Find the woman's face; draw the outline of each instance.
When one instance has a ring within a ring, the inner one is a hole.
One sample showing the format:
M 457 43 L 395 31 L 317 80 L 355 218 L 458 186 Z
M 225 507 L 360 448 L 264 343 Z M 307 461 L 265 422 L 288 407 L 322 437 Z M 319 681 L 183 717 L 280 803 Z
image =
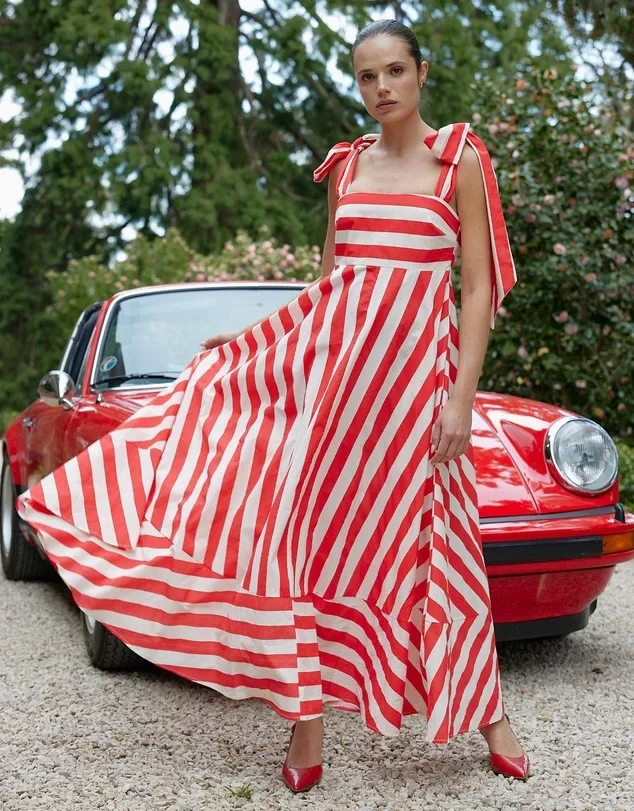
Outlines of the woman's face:
M 381 123 L 393 123 L 406 117 L 418 108 L 420 99 L 420 84 L 427 76 L 428 62 L 423 62 L 419 70 L 414 59 L 409 53 L 406 43 L 401 38 L 386 34 L 382 34 L 364 41 L 355 48 L 353 67 L 362 98 L 368 113 Z

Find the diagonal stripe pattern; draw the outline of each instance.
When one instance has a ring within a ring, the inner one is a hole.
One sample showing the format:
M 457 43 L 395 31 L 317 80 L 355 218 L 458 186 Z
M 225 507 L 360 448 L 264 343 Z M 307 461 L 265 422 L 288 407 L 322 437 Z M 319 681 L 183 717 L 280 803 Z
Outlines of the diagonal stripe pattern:
M 472 446 L 460 457 L 435 466 L 430 464 L 431 430 L 456 381 L 459 334 L 450 272 L 459 250 L 460 220 L 450 204 L 461 149 L 469 141 L 478 152 L 486 188 L 492 248 L 492 316 L 515 279 L 491 158 L 465 123 L 444 127 L 427 143 L 443 164 L 435 195 L 348 192 L 358 152 L 374 143 L 373 135 L 335 145 L 313 176 L 319 182 L 343 159 L 336 218 L 334 271 L 254 327 L 220 347 L 198 353 L 176 381 L 118 427 L 17 497 L 17 512 L 37 530 L 46 551 L 80 607 L 147 660 L 235 699 L 259 698 L 291 721 L 321 716 L 325 704 L 360 713 L 365 726 L 379 734 L 396 735 L 405 715 L 419 714 L 426 719 L 426 740 L 437 743 L 501 719 L 504 713 L 488 587 L 480 537 Z

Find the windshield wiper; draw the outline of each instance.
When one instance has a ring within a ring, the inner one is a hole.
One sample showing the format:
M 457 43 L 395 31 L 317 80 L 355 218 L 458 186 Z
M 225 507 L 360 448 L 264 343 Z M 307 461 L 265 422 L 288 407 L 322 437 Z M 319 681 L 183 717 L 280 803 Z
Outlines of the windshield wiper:
M 105 384 L 123 382 L 134 380 L 156 379 L 163 380 L 176 380 L 180 375 L 176 373 L 164 372 L 166 373 L 134 373 L 115 376 L 98 380 L 94 383 L 95 386 Z

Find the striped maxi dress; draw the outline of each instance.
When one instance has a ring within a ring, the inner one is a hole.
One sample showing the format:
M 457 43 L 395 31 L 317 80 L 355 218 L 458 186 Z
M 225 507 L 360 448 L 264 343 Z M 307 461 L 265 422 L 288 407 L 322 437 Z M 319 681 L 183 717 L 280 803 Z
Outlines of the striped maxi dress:
M 335 263 L 331 273 L 236 339 L 196 355 L 177 380 L 127 420 L 17 497 L 17 512 L 38 531 L 47 554 L 80 607 L 148 661 L 234 699 L 260 698 L 289 721 L 321 716 L 325 705 L 359 713 L 368 730 L 395 736 L 406 714 L 424 716 L 426 741 L 437 743 L 501 719 L 504 712 L 487 580 L 479 531 L 472 444 L 462 456 L 434 466 L 429 462 L 431 429 L 455 382 L 459 333 L 450 272 L 460 246 L 460 220 L 449 202 L 455 189 L 457 164 L 467 140 L 477 153 L 485 185 L 491 241 L 491 319 L 516 278 L 494 170 L 488 151 L 466 122 L 443 126 L 424 141 L 442 165 L 435 194 L 348 192 L 358 155 L 379 136 L 372 134 L 334 145 L 313 176 L 320 183 L 337 161 L 345 161 L 337 193 Z

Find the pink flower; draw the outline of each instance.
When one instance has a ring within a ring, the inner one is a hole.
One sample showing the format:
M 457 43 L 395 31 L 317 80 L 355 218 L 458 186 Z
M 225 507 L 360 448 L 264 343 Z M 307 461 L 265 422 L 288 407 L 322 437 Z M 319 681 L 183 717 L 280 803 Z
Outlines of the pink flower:
M 618 189 L 626 189 L 628 186 L 628 178 L 624 176 L 620 176 L 615 179 L 614 183 Z
M 499 128 L 497 124 L 490 124 L 488 128 L 488 130 L 491 135 L 496 135 L 499 130 Z
M 517 352 L 518 356 L 524 359 L 528 358 L 529 354 L 527 350 L 524 346 L 520 346 Z
M 284 275 L 282 271 L 280 270 L 275 270 L 273 274 L 274 278 L 276 279 L 280 279 L 284 278 Z
M 627 261 L 627 257 L 623 255 L 617 255 L 615 258 L 615 262 L 619 265 L 625 265 Z
M 515 85 L 517 90 L 522 90 L 526 89 L 527 85 L 527 82 L 523 79 L 519 79 L 516 81 L 516 85 Z
M 543 202 L 547 205 L 551 205 L 553 204 L 555 200 L 555 196 L 551 194 L 548 194 L 543 197 Z
M 586 281 L 591 282 L 595 281 L 597 278 L 597 274 L 592 272 L 588 272 L 590 273 L 585 274 L 585 277 Z
M 477 112 L 473 113 L 472 118 L 473 122 L 477 124 L 481 122 L 482 118 L 481 114 Z
M 587 256 L 584 256 L 579 260 L 581 265 L 584 266 L 588 264 L 590 260 L 591 259 Z
M 561 243 L 556 243 L 553 247 L 553 249 L 554 253 L 561 256 L 565 256 L 567 253 L 567 248 Z
M 204 281 L 205 279 L 206 278 L 204 273 L 199 272 L 199 273 L 196 274 L 196 280 L 199 281 Z
M 554 320 L 558 323 L 563 323 L 567 321 L 569 317 L 567 311 L 562 311 L 557 315 L 553 316 Z
M 521 151 L 516 149 L 512 152 L 512 158 L 516 159 L 520 157 L 521 155 Z
M 264 281 L 265 279 L 264 275 L 260 274 L 259 273 L 256 277 L 257 280 L 260 281 Z
M 623 403 L 619 403 L 617 407 L 617 411 L 620 412 L 625 412 L 626 410 L 626 405 Z
M 267 240 L 262 243 L 262 249 L 267 250 L 271 248 L 273 246 L 272 245 L 271 241 Z
M 515 193 L 511 198 L 513 205 L 518 206 L 520 206 L 524 204 L 524 202 L 522 197 L 519 193 Z
M 586 387 L 586 381 L 582 379 L 576 379 L 575 384 L 578 388 L 582 389 Z
M 579 327 L 575 324 L 571 323 L 567 323 L 564 327 L 564 331 L 569 335 L 573 335 L 577 333 L 579 329 Z
M 536 215 L 533 213 L 528 213 L 525 218 L 526 222 L 531 223 L 535 223 L 536 221 Z

